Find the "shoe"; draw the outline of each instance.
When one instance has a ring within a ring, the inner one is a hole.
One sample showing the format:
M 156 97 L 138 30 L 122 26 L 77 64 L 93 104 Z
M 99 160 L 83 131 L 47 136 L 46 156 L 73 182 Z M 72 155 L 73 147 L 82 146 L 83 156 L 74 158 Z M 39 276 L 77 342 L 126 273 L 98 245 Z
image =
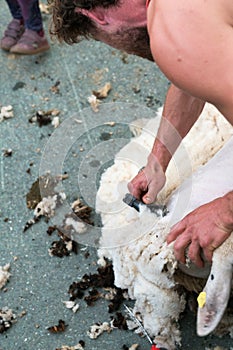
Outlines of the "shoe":
M 28 29 L 26 29 L 20 39 L 15 45 L 11 47 L 10 52 L 13 53 L 29 55 L 37 54 L 46 51 L 50 48 L 49 44 L 45 36 L 41 36 L 35 31 Z
M 3 50 L 10 51 L 11 47 L 15 45 L 21 37 L 24 32 L 24 27 L 21 23 L 21 21 L 17 19 L 13 19 L 8 25 L 6 30 L 5 30 L 3 38 L 1 40 L 1 47 Z

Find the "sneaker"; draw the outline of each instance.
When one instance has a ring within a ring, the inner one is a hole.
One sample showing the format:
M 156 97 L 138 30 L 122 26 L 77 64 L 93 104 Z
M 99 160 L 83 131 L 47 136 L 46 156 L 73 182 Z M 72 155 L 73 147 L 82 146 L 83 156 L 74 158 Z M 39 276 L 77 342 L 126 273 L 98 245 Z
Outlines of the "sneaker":
M 41 36 L 35 31 L 28 29 L 26 29 L 20 39 L 15 45 L 11 47 L 10 52 L 13 53 L 29 55 L 37 54 L 46 51 L 50 48 L 49 44 L 45 36 Z
M 10 51 L 11 47 L 15 45 L 21 37 L 24 31 L 24 27 L 19 19 L 13 19 L 8 25 L 6 30 L 5 30 L 3 38 L 1 40 L 1 47 L 3 50 Z

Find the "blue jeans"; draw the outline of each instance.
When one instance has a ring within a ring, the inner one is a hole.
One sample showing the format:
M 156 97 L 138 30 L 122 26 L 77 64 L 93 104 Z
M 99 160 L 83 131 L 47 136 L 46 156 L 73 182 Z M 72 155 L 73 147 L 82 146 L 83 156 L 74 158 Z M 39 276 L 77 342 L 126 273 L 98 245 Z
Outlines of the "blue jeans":
M 18 19 L 23 19 L 24 21 L 25 28 L 36 31 L 39 31 L 43 29 L 42 18 L 41 13 L 39 7 L 39 0 L 6 0 L 6 3 L 7 2 L 13 18 Z

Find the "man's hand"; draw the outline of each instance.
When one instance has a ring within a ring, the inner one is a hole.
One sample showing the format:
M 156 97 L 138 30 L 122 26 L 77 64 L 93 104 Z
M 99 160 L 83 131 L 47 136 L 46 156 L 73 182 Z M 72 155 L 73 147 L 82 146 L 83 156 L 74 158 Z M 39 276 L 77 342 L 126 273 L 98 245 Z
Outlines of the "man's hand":
M 199 267 L 203 267 L 204 265 L 201 253 L 203 253 L 205 258 L 210 262 L 212 259 L 213 251 L 223 243 L 230 235 L 233 230 L 233 214 L 232 210 L 233 206 L 232 199 L 232 191 L 230 193 L 209 203 L 201 206 L 189 214 L 182 220 L 180 222 L 173 226 L 167 238 L 167 242 L 168 244 L 175 240 L 174 247 L 174 253 L 177 260 L 184 264 L 186 260 L 185 254 L 188 247 L 188 257 Z
M 164 172 L 162 167 L 159 163 L 157 159 L 151 154 L 148 158 L 148 162 L 147 164 L 128 185 L 128 190 L 129 188 L 130 193 L 138 199 L 143 201 L 146 204 L 150 204 L 154 202 L 158 193 L 164 185 L 166 180 Z

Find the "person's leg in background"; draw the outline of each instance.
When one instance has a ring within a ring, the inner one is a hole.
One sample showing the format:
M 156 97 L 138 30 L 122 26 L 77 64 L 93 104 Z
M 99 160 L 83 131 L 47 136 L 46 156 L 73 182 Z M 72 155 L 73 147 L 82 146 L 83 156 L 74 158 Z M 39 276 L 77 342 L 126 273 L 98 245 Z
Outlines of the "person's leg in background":
M 21 8 L 22 13 L 24 20 L 25 31 L 20 39 L 17 44 L 12 47 L 10 51 L 14 53 L 27 54 L 33 54 L 45 51 L 49 49 L 49 44 L 44 33 L 41 12 L 39 6 L 39 0 L 17 0 Z
M 45 51 L 49 49 L 49 44 L 44 33 L 41 13 L 38 0 L 7 0 L 10 10 L 13 16 L 12 10 L 16 15 L 16 9 L 18 4 L 18 17 L 20 12 L 22 17 L 25 30 L 21 36 L 18 39 L 11 47 L 9 51 L 13 53 L 24 54 L 36 54 Z
M 24 22 L 21 9 L 19 4 L 17 0 L 6 0 L 7 3 L 10 11 L 13 18 L 9 24 L 8 25 L 1 40 L 1 47 L 3 50 L 10 51 L 11 47 L 15 45 L 18 41 L 22 35 L 24 31 Z

